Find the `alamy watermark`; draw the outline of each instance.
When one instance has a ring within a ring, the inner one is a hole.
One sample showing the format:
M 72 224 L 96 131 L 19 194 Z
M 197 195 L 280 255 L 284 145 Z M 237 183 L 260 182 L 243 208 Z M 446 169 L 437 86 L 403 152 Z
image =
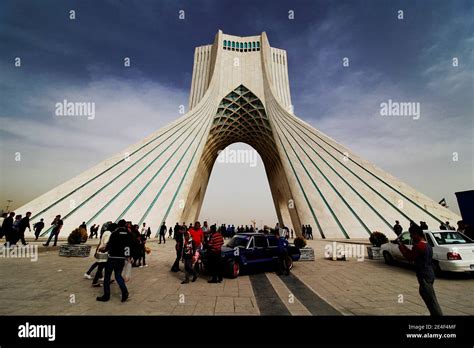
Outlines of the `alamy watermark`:
M 31 262 L 36 262 L 38 259 L 38 245 L 15 246 L 6 245 L 8 246 L 0 248 L 0 258 L 21 258 L 30 259 Z
M 383 116 L 406 117 L 412 117 L 414 121 L 419 119 L 421 115 L 421 110 L 419 102 L 399 102 L 393 101 L 390 99 L 386 102 L 382 102 L 380 105 L 380 115 Z
M 324 252 L 325 258 L 331 258 L 335 260 L 344 258 L 346 259 L 350 258 L 354 258 L 358 261 L 364 261 L 365 251 L 363 244 L 348 244 L 342 243 L 332 242 L 332 244 L 326 244 L 324 248 Z
M 56 335 L 56 325 L 46 325 L 48 324 L 42 325 L 31 324 L 27 321 L 24 325 L 19 325 L 18 330 L 18 338 L 45 338 L 49 341 L 55 341 Z
M 235 164 L 249 164 L 250 167 L 257 167 L 257 158 L 258 158 L 256 150 L 238 149 L 238 150 L 226 148 L 225 150 L 220 150 L 216 153 L 218 154 L 217 161 L 218 163 Z
M 58 116 L 81 117 L 87 117 L 88 120 L 92 120 L 95 119 L 95 102 L 71 102 L 66 99 L 62 101 L 55 104 L 55 115 Z

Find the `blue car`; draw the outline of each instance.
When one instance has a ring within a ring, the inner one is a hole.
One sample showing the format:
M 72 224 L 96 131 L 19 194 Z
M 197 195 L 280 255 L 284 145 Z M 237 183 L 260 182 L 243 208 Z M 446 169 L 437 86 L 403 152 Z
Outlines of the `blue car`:
M 278 239 L 273 235 L 267 235 L 259 233 L 238 233 L 223 246 L 221 254 L 224 268 L 224 275 L 231 278 L 237 278 L 242 271 L 245 271 L 268 268 L 277 266 L 278 260 Z M 300 251 L 296 246 L 289 244 L 287 248 L 288 255 L 287 264 L 290 269 L 293 267 L 293 261 L 300 260 Z

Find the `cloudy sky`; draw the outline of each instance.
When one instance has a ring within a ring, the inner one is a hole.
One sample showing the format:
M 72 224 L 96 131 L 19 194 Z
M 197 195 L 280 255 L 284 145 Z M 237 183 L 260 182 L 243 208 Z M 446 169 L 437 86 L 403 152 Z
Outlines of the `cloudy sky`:
M 11 199 L 14 209 L 123 149 L 178 117 L 179 105 L 187 105 L 191 79 L 194 47 L 211 43 L 218 28 L 231 35 L 254 35 L 266 31 L 272 46 L 287 50 L 291 91 L 295 114 L 365 158 L 436 200 L 445 197 L 453 210 L 459 212 L 454 192 L 473 188 L 474 52 L 474 4 L 471 0 L 435 1 L 234 1 L 161 1 L 49 0 L 37 1 L 3 0 L 0 6 L 0 209 Z M 263 166 L 260 160 L 257 166 L 215 164 L 202 211 L 203 219 L 247 224 L 252 219 L 265 223 L 274 223 L 276 217 Z M 65 99 L 73 101 L 93 100 L 96 104 L 96 119 L 63 118 L 54 116 L 54 104 Z M 380 117 L 380 103 L 389 101 L 420 102 L 421 119 Z M 131 68 L 123 68 L 123 57 L 131 57 Z M 70 9 L 76 10 L 76 20 L 69 20 Z M 349 57 L 349 67 L 343 67 L 341 60 Z M 15 57 L 21 57 L 21 67 L 15 67 Z M 179 20 L 178 12 L 185 10 L 185 20 Z M 404 20 L 397 19 L 398 10 L 403 10 Z M 287 13 L 294 10 L 295 18 L 290 20 Z M 459 66 L 453 67 L 453 58 L 457 58 Z

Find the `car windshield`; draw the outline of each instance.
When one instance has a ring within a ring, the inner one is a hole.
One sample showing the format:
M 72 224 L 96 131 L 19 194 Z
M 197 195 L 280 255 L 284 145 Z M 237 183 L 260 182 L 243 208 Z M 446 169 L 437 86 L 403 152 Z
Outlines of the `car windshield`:
M 249 238 L 248 236 L 235 236 L 227 243 L 227 247 L 233 248 L 238 247 L 244 247 L 244 249 L 247 245 Z
M 473 243 L 473 241 L 467 237 L 458 232 L 452 231 L 454 232 L 438 232 L 432 233 L 434 237 L 439 245 L 456 244 L 460 244 Z

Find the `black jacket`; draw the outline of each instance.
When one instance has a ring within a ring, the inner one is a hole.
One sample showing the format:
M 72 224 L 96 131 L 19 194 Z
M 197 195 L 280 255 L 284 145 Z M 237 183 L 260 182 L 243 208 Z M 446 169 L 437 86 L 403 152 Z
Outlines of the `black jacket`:
M 20 228 L 20 232 L 24 232 L 28 227 L 30 230 L 30 218 L 26 216 L 20 221 L 19 230 Z
M 105 248 L 109 255 L 109 257 L 116 258 L 127 258 L 132 256 L 134 245 L 132 237 L 128 231 L 124 228 L 117 228 L 110 236 L 110 238 Z
M 12 219 L 14 218 L 9 216 L 5 218 L 2 225 L 2 233 L 6 234 L 10 232 L 12 229 L 14 220 Z
M 162 235 L 166 234 L 167 229 L 166 225 L 161 225 L 160 230 L 160 234 Z

